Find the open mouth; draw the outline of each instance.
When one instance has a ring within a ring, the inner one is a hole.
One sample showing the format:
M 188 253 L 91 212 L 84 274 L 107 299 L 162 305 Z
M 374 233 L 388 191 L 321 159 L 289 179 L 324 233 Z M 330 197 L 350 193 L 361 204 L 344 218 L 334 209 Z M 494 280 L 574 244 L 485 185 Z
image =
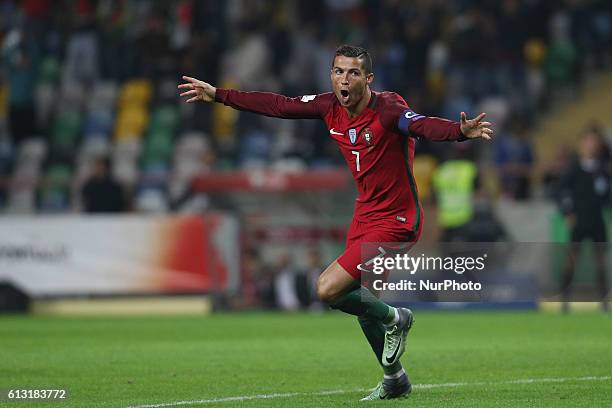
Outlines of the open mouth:
M 346 105 L 349 101 L 349 91 L 344 89 L 342 90 L 340 90 L 340 94 L 341 98 L 340 102 L 341 102 Z

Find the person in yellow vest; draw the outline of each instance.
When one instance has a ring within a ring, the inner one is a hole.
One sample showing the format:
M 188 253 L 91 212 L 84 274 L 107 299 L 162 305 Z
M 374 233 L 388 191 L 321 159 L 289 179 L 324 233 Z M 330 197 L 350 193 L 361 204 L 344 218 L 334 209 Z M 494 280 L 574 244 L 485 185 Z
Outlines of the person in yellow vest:
M 437 203 L 438 223 L 442 229 L 441 242 L 448 242 L 468 240 L 466 227 L 474 216 L 474 198 L 477 187 L 478 173 L 476 165 L 470 160 L 458 157 L 443 162 L 433 173 L 432 183 Z

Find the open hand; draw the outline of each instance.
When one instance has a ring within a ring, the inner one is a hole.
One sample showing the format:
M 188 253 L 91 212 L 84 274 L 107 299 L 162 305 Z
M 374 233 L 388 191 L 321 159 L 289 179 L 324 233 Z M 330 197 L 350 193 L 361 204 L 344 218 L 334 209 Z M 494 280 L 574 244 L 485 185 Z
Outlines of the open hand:
M 208 102 L 212 102 L 215 100 L 216 88 L 211 85 L 210 84 L 191 77 L 185 76 L 181 78 L 187 82 L 179 85 L 178 86 L 179 89 L 186 90 L 179 95 L 182 97 L 189 97 L 186 101 L 188 103 L 199 101 Z
M 482 121 L 486 115 L 486 113 L 480 113 L 476 118 L 468 120 L 466 116 L 465 112 L 461 112 L 460 119 L 460 125 L 461 131 L 465 137 L 470 138 L 468 139 L 483 138 L 491 141 L 491 136 L 493 135 L 493 131 L 490 127 L 492 124 L 489 122 L 484 122 Z

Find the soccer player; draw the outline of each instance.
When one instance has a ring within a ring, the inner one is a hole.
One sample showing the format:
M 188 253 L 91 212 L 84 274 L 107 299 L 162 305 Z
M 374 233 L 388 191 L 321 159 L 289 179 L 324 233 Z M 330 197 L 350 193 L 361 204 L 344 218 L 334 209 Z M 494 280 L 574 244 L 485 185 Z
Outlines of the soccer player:
M 421 115 L 411 110 L 402 97 L 392 92 L 374 92 L 370 87 L 374 79 L 372 60 L 367 50 L 358 46 L 342 45 L 336 50 L 331 69 L 332 92 L 293 98 L 267 92 L 247 92 L 216 88 L 210 84 L 188 76 L 183 76 L 185 83 L 178 86 L 188 103 L 200 101 L 222 103 L 233 108 L 286 119 L 321 119 L 325 121 L 331 138 L 335 140 L 355 179 L 359 195 L 357 199 L 353 220 L 349 228 L 345 251 L 320 275 L 317 286 L 317 293 L 320 299 L 331 307 L 356 316 L 363 331 L 384 371 L 384 379 L 365 400 L 391 399 L 405 397 L 411 392 L 411 384 L 399 360 L 404 351 L 408 332 L 413 324 L 413 313 L 407 308 L 394 308 L 379 299 L 362 284 L 360 265 L 362 261 L 361 244 L 369 242 L 416 242 L 420 236 L 423 216 L 412 171 L 416 138 L 438 141 L 459 141 L 478 138 L 490 139 L 492 134 L 491 123 L 484 121 L 484 112 L 469 121 L 462 111 L 459 122 Z

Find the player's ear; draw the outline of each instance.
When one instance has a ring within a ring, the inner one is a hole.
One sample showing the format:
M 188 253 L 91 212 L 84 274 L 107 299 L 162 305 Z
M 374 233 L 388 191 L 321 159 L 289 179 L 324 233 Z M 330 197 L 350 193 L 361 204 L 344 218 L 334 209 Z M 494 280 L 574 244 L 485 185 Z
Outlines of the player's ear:
M 370 73 L 366 75 L 366 80 L 368 85 L 371 85 L 374 80 L 374 74 L 372 73 Z

